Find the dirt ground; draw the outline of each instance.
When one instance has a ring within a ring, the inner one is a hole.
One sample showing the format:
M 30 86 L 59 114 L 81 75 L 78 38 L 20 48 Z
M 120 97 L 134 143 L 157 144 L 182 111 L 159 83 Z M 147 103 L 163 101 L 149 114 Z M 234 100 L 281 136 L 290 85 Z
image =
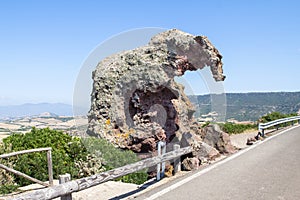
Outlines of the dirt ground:
M 238 149 L 242 149 L 247 147 L 246 143 L 248 138 L 252 138 L 256 136 L 258 132 L 256 131 L 251 131 L 253 132 L 249 132 L 240 134 L 235 134 L 230 136 L 230 138 L 232 145 L 238 148 Z

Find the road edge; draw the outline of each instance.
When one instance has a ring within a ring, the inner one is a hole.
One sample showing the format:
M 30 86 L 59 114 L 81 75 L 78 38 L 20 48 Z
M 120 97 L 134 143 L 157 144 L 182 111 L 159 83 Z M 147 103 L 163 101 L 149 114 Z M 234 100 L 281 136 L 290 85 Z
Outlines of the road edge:
M 249 151 L 266 142 L 287 132 L 296 128 L 300 127 L 300 125 L 296 125 L 296 126 L 291 127 L 280 132 L 276 134 L 272 135 L 257 143 L 253 144 L 253 145 L 241 150 L 234 154 L 224 159 L 209 166 L 190 176 L 166 188 L 165 188 L 158 192 L 150 196 L 145 198 L 145 200 L 152 200 L 156 199 L 165 194 L 173 190 L 190 181 L 212 170 L 232 160 Z

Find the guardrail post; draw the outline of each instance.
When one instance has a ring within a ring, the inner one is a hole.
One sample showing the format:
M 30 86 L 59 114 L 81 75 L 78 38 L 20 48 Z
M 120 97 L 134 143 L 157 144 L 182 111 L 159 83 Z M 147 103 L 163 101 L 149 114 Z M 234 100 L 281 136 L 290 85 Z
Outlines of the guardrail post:
M 265 136 L 264 129 L 262 129 L 261 132 L 261 136 L 264 137 Z
M 157 164 L 157 181 L 158 181 L 162 178 L 163 178 L 165 171 L 165 162 L 164 162 Z M 159 141 L 158 144 L 158 156 L 160 156 L 166 153 L 166 143 L 162 141 Z
M 181 161 L 180 157 L 176 158 L 174 160 L 174 174 L 175 174 L 180 171 L 181 171 Z M 180 149 L 180 145 L 178 144 L 174 144 L 173 147 L 174 152 L 175 150 L 179 150 Z
M 258 132 L 261 133 L 261 137 L 264 137 L 264 127 L 263 129 L 260 123 L 258 126 Z
M 71 179 L 71 178 L 70 174 L 67 173 L 63 175 L 59 175 L 59 184 L 65 183 L 70 181 Z M 67 194 L 63 196 L 61 196 L 61 200 L 72 200 L 72 194 L 70 193 L 71 194 Z

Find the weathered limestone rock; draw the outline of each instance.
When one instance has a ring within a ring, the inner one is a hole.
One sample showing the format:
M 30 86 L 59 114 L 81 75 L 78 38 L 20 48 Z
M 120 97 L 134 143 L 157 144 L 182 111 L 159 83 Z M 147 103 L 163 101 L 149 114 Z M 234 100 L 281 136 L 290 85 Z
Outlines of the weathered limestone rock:
M 200 164 L 199 159 L 194 157 L 192 158 L 191 158 L 187 157 L 189 158 L 184 159 L 182 163 L 182 169 L 186 171 L 190 171 L 193 170 L 198 169 L 198 168 Z
M 98 64 L 96 69 L 93 73 L 93 90 L 91 96 L 91 108 L 88 115 L 89 123 L 87 134 L 105 138 L 114 144 L 122 148 L 126 148 L 141 153 L 147 153 L 155 151 L 155 145 L 157 141 L 176 142 L 181 142 L 183 140 L 183 134 L 190 132 L 190 126 L 194 109 L 188 98 L 184 93 L 184 87 L 174 81 L 174 77 L 183 75 L 186 70 L 197 70 L 209 65 L 213 76 L 216 81 L 222 81 L 226 78 L 223 74 L 221 58 L 222 57 L 218 51 L 209 41 L 205 36 L 196 36 L 174 29 L 155 35 L 151 40 L 148 45 L 131 50 L 118 53 L 105 58 Z M 211 156 L 208 151 L 208 156 Z
M 235 152 L 236 151 L 235 147 L 231 144 L 230 138 L 228 134 L 222 131 L 221 130 L 218 124 L 211 124 L 201 130 L 201 136 L 204 142 L 218 150 L 220 153 L 225 154 L 231 154 Z
M 198 159 L 203 163 L 207 162 L 207 160 L 214 160 L 220 156 L 220 153 L 213 147 L 204 142 L 195 142 L 190 145 L 193 147 L 193 151 L 192 153 L 193 157 L 197 158 Z

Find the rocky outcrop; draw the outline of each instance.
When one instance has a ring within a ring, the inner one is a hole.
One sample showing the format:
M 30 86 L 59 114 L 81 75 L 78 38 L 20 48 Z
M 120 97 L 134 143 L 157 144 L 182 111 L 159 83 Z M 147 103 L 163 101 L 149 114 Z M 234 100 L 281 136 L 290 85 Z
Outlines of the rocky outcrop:
M 158 141 L 174 142 L 189 145 L 192 143 L 188 138 L 190 133 L 200 145 L 196 145 L 202 156 L 215 157 L 217 152 L 209 150 L 206 145 L 201 141 L 201 137 L 197 136 L 191 132 L 190 126 L 193 118 L 194 108 L 185 94 L 183 86 L 174 81 L 174 77 L 183 75 L 188 70 L 193 71 L 209 66 L 213 76 L 216 81 L 222 81 L 226 78 L 223 74 L 221 58 L 222 57 L 218 51 L 209 41 L 206 36 L 196 36 L 174 29 L 155 35 L 151 40 L 148 45 L 109 56 L 100 62 L 93 73 L 93 90 L 91 96 L 91 108 L 88 115 L 89 123 L 87 134 L 104 138 L 114 144 L 122 148 L 130 149 L 138 153 L 150 153 L 154 152 Z
M 231 144 L 230 138 L 228 134 L 224 132 L 220 129 L 219 125 L 215 124 L 211 124 L 205 127 L 206 128 L 201 129 L 201 138 L 203 139 L 203 143 L 204 142 L 218 150 L 220 153 L 225 154 L 230 154 L 235 152 L 236 151 L 235 147 Z
M 196 141 L 190 145 L 193 147 L 193 151 L 192 153 L 193 157 L 195 157 L 199 159 L 200 163 L 205 163 L 209 160 L 214 160 L 220 156 L 220 153 L 213 147 L 204 142 L 200 142 Z

